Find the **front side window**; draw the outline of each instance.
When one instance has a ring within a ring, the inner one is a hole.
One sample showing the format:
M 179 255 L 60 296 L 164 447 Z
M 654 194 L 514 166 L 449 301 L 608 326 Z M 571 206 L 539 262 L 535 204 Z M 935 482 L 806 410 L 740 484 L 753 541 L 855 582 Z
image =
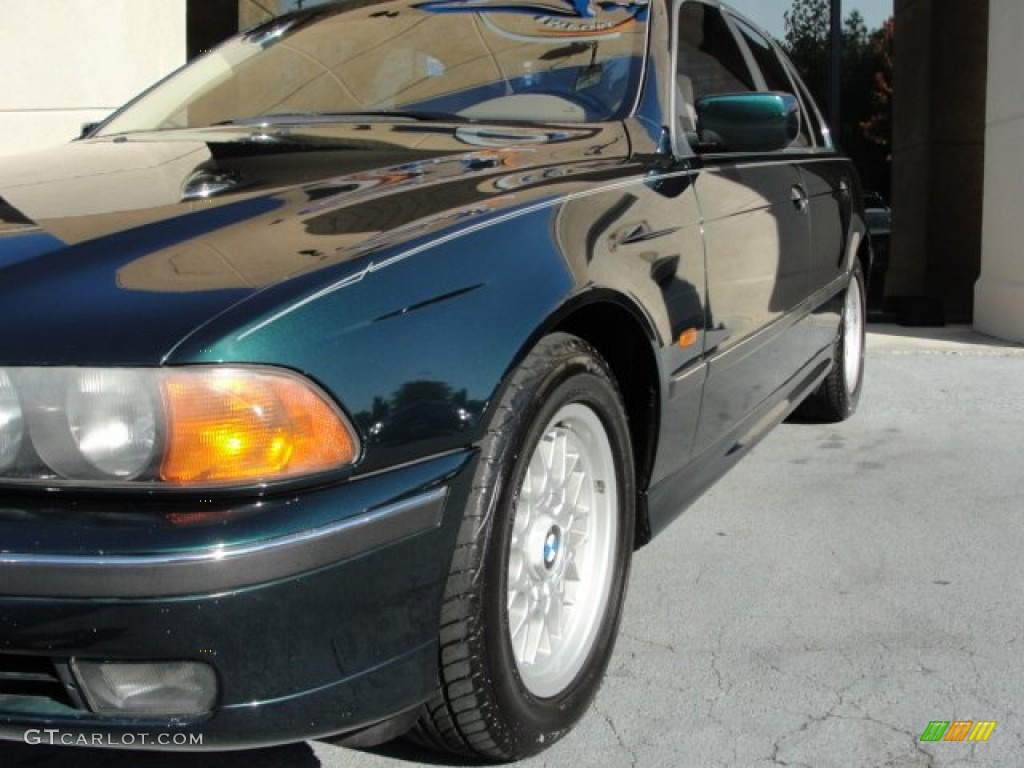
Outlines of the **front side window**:
M 678 24 L 677 60 L 677 80 L 682 88 L 692 93 L 692 100 L 715 94 L 743 92 L 755 90 L 754 81 L 733 35 L 718 9 L 695 2 L 687 2 L 681 6 Z
M 768 90 L 791 93 L 793 89 L 788 77 L 770 42 L 760 33 L 743 20 L 734 16 L 732 20 L 740 34 L 747 44 L 765 80 Z
M 742 19 L 732 16 L 733 22 L 749 49 L 764 78 L 767 90 L 793 94 L 800 100 L 802 117 L 800 134 L 793 143 L 793 147 L 808 147 L 811 143 L 808 130 L 809 111 L 801 96 L 797 91 L 775 49 L 767 38 Z
M 646 45 L 647 7 L 642 4 L 602 4 L 593 16 L 580 15 L 570 0 L 546 4 L 539 13 L 537 4 L 483 0 L 367 1 L 353 0 L 274 20 L 226 43 L 182 70 L 119 113 L 101 131 L 100 135 L 140 131 L 199 128 L 218 124 L 340 114 L 417 113 L 421 116 L 554 122 L 602 121 L 624 116 L 635 103 Z
M 676 33 L 676 116 L 679 132 L 691 141 L 695 141 L 696 121 L 695 102 L 702 97 L 724 93 L 735 93 L 755 90 L 754 81 L 734 36 L 718 9 L 698 2 L 684 2 L 680 8 Z

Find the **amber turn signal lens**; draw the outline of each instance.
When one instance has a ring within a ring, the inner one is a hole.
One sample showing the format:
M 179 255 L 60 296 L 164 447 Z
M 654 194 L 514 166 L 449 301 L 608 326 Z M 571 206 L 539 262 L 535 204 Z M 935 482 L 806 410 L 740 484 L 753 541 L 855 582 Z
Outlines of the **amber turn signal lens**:
M 335 469 L 355 461 L 358 442 L 344 417 L 317 389 L 296 375 L 259 369 L 212 369 L 171 374 L 161 382 L 167 417 L 167 440 L 160 475 L 164 482 L 181 485 L 237 483 L 279 479 Z
M 699 334 L 696 328 L 691 328 L 682 332 L 678 338 L 677 342 L 679 347 L 684 349 L 695 345 L 699 340 Z

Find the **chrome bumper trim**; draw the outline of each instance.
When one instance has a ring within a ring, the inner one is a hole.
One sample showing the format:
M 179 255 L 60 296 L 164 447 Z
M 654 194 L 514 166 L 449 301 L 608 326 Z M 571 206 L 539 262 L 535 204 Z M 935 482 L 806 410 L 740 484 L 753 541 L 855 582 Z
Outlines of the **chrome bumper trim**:
M 224 546 L 193 552 L 131 556 L 0 554 L 0 570 L 3 595 L 13 597 L 95 598 L 108 597 L 163 597 L 209 593 L 244 587 L 314 570 L 440 526 L 448 490 L 445 486 L 325 526 L 235 547 Z

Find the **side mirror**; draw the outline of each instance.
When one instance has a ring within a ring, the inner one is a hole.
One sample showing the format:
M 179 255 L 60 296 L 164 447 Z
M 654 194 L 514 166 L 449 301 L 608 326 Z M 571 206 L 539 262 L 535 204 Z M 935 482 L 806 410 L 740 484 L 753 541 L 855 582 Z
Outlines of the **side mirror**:
M 785 149 L 799 136 L 801 121 L 799 103 L 793 95 L 779 92 L 747 92 L 715 95 L 697 99 L 694 106 L 697 116 L 700 151 L 733 152 L 767 152 Z
M 87 138 L 92 133 L 100 126 L 102 121 L 95 121 L 82 124 L 78 138 L 79 140 Z

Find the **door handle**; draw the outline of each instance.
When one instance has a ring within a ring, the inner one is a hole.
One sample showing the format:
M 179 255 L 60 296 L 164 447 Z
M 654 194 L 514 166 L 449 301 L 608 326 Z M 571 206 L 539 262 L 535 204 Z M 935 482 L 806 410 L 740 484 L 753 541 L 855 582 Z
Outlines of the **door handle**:
M 794 185 L 791 190 L 791 200 L 796 210 L 800 213 L 807 213 L 809 206 L 809 200 L 806 191 L 799 185 Z

